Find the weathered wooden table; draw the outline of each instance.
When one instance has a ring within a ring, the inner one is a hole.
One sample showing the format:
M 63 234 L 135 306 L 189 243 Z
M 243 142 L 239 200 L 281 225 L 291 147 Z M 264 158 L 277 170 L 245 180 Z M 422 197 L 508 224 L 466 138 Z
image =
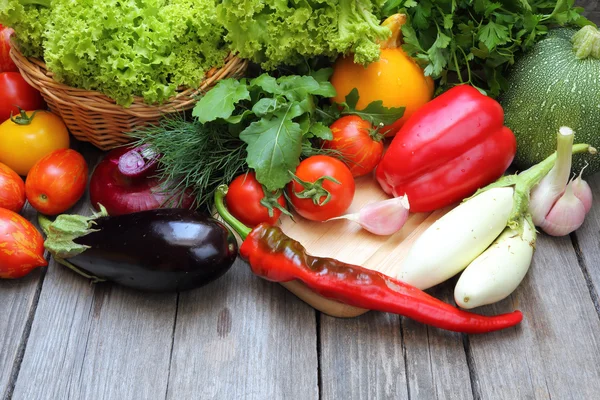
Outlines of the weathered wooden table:
M 600 285 L 600 174 L 590 181 L 595 196 L 594 205 L 583 227 L 570 237 L 552 238 L 540 234 L 533 265 L 523 283 L 509 299 L 476 311 L 493 314 L 521 309 L 525 320 L 515 328 L 486 335 L 468 336 L 430 328 L 398 316 L 374 312 L 347 321 L 320 314 L 280 286 L 254 277 L 245 263 L 238 261 L 223 278 L 201 289 L 179 294 L 146 294 L 108 284 L 90 285 L 86 280 L 54 262 L 21 280 L 0 281 L 0 395 L 4 399 L 44 400 L 83 399 L 295 399 L 600 399 L 600 307 L 598 296 Z M 433 295 L 452 303 L 452 282 L 430 291 Z M 584 3 L 591 16 L 600 22 L 600 6 L 593 0 Z M 101 153 L 86 145 L 83 149 L 93 167 Z M 89 199 L 83 199 L 74 211 L 89 212 Z M 33 221 L 35 213 L 29 208 L 25 213 Z

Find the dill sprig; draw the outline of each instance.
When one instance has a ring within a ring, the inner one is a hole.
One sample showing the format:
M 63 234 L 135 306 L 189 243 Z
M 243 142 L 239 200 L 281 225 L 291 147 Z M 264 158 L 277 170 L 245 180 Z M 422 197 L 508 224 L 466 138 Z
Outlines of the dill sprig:
M 207 211 L 211 209 L 214 191 L 221 184 L 229 184 L 234 177 L 249 169 L 246 162 L 246 144 L 230 134 L 226 125 L 208 124 L 187 121 L 182 116 L 163 120 L 159 125 L 143 128 L 128 134 L 135 139 L 134 146 L 140 146 L 148 143 L 155 152 L 162 154 L 157 171 L 157 175 L 161 180 L 174 182 L 169 190 L 181 190 L 187 188 L 192 191 L 196 199 L 196 206 Z

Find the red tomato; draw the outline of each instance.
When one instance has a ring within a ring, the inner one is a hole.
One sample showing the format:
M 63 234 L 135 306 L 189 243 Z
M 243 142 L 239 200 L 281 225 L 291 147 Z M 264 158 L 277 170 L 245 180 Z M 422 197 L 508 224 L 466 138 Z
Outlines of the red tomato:
M 4 164 L 0 163 L 0 208 L 4 208 L 16 212 L 20 212 L 25 202 L 26 197 L 25 194 L 25 186 L 23 181 L 17 173 Z
M 0 25 L 0 72 L 19 72 L 17 67 L 12 60 L 9 54 L 10 48 L 10 44 L 9 40 L 11 35 L 14 31 L 10 28 Z
M 27 199 L 36 210 L 47 215 L 56 215 L 69 209 L 81 198 L 85 191 L 88 177 L 88 166 L 82 155 L 72 149 L 59 149 L 42 158 L 32 167 L 27 176 L 25 186 Z
M 230 184 L 225 199 L 227 207 L 231 214 L 247 226 L 254 227 L 261 223 L 267 223 L 272 224 L 276 223 L 282 213 L 280 209 L 272 206 L 272 215 L 269 215 L 269 209 L 260 202 L 266 197 L 262 186 L 256 179 L 254 171 L 238 176 Z M 273 199 L 264 199 L 268 202 L 276 202 L 284 209 L 286 205 L 284 196 L 281 194 Z
M 291 202 L 298 214 L 309 220 L 322 221 L 342 215 L 349 207 L 353 199 L 355 191 L 355 183 L 352 174 L 346 165 L 338 159 L 329 156 L 317 155 L 303 160 L 296 169 L 296 177 L 305 182 L 307 187 L 295 180 L 288 184 L 287 189 Z M 307 198 L 302 198 L 301 193 L 306 189 L 316 192 L 314 196 Z M 338 184 L 322 177 L 330 177 L 336 179 Z M 329 192 L 330 198 L 326 200 Z
M 0 72 L 0 123 L 9 119 L 11 114 L 15 115 L 19 114 L 18 107 L 27 110 L 45 109 L 46 105 L 40 93 L 28 84 L 22 77 L 20 73 L 16 72 Z
M 0 278 L 5 279 L 13 279 L 25 276 L 35 268 L 47 265 L 47 260 L 43 257 L 44 251 L 44 242 L 41 234 L 30 222 L 18 214 L 8 209 L 0 208 Z
M 341 117 L 330 126 L 333 136 L 333 140 L 324 142 L 323 147 L 330 149 L 338 150 L 349 167 L 354 177 L 362 176 L 368 174 L 373 171 L 381 159 L 383 152 L 383 144 L 381 141 L 385 135 L 374 133 L 371 123 L 355 115 L 351 115 Z

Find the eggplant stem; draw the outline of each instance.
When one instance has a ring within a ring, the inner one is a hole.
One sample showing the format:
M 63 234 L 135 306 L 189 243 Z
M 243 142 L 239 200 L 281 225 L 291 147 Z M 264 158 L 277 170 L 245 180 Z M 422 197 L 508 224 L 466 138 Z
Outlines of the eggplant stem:
M 90 275 L 84 272 L 80 269 L 71 263 L 64 259 L 58 258 L 55 257 L 55 261 L 64 266 L 65 266 L 73 271 L 78 274 L 88 279 L 90 279 L 92 284 L 98 283 L 101 282 L 105 282 L 106 280 L 93 275 Z

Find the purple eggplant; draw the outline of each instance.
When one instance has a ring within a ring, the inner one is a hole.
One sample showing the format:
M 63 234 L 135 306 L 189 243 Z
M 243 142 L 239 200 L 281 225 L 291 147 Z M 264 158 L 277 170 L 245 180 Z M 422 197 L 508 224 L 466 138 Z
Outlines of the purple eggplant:
M 156 209 L 116 216 L 96 215 L 92 217 L 65 215 L 60 216 L 46 228 L 48 237 L 44 245 L 58 261 L 95 280 L 105 280 L 136 289 L 158 292 L 183 291 L 200 287 L 220 277 L 229 270 L 237 256 L 237 242 L 230 230 L 221 222 L 200 213 L 183 209 Z

